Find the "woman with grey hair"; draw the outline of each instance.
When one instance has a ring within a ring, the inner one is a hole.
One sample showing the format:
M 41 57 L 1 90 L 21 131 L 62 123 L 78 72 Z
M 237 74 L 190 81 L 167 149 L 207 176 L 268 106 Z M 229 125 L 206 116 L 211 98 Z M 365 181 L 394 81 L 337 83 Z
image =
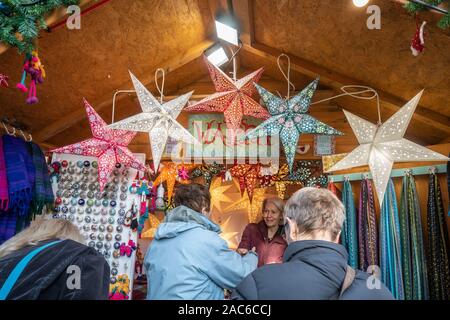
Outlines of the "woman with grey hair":
M 348 255 L 344 247 L 339 244 L 339 237 L 345 217 L 343 205 L 335 195 L 326 189 L 304 188 L 295 193 L 287 202 L 284 209 L 285 217 L 286 234 L 288 245 L 284 255 L 282 264 L 264 266 L 254 271 L 241 282 L 233 293 L 233 299 L 256 300 L 270 300 L 274 299 L 289 300 L 325 300 L 336 299 L 359 300 L 376 300 L 393 299 L 392 295 L 379 279 L 359 270 L 355 271 L 347 263 Z
M 283 217 L 284 201 L 277 197 L 264 199 L 262 207 L 262 220 L 258 223 L 254 223 L 248 224 L 243 233 L 237 252 L 241 254 L 245 254 L 254 248 L 258 256 L 258 267 L 266 264 L 277 263 L 281 263 L 283 259 L 283 255 L 287 246 L 287 244 L 284 238 Z

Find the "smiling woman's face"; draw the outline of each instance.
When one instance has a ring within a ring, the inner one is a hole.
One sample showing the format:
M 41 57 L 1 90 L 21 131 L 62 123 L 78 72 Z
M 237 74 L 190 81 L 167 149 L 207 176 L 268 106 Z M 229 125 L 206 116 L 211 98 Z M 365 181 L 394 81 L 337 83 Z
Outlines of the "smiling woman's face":
M 273 203 L 269 202 L 268 202 L 263 210 L 262 214 L 263 216 L 264 221 L 267 227 L 273 227 L 279 225 L 282 213 Z

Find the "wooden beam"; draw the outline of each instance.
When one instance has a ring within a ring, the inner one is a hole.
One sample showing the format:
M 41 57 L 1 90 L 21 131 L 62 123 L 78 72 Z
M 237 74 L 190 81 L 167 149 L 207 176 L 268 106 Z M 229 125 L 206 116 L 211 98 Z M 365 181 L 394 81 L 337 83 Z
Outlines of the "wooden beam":
M 65 7 L 55 9 L 45 20 L 47 26 L 52 26 L 50 25 L 55 24 L 67 18 L 67 11 Z M 81 8 L 85 7 L 90 4 L 97 1 L 98 0 L 81 0 L 79 4 Z M 0 55 L 8 50 L 10 47 L 9 45 L 2 43 L 0 43 Z M 22 35 L 18 34 L 17 36 L 19 37 Z
M 296 71 L 312 78 L 320 76 L 320 82 L 334 89 L 340 89 L 342 86 L 356 84 L 365 85 L 360 81 L 352 78 L 327 69 L 298 57 L 290 55 L 291 63 L 291 68 Z M 450 118 L 426 108 L 418 106 L 413 116 L 414 119 L 444 132 L 450 134 Z M 277 49 L 269 47 L 262 44 L 256 43 L 252 45 L 244 44 L 243 49 L 248 52 L 264 58 L 276 64 L 278 56 L 284 52 Z M 407 102 L 403 99 L 383 91 L 378 91 L 383 106 L 394 112 L 395 112 Z
M 54 122 L 48 126 L 38 131 L 34 134 L 35 138 L 40 141 L 45 141 L 63 131 L 71 127 L 86 116 L 84 108 L 78 107 L 76 110 L 64 116 L 57 121 Z M 213 42 L 209 40 L 206 40 L 186 51 L 186 52 L 160 64 L 164 69 L 166 75 L 196 59 L 203 54 L 204 50 L 211 46 Z M 92 105 L 96 111 L 98 111 L 106 107 L 112 106 L 113 93 L 108 93 Z M 143 72 L 139 77 L 140 81 L 145 85 L 148 85 L 154 82 L 154 78 L 153 73 L 149 71 L 150 72 Z M 117 90 L 127 89 L 131 89 L 130 86 L 131 82 L 128 78 Z M 125 97 L 127 95 L 118 95 L 116 99 L 116 103 Z
M 254 42 L 254 30 L 253 7 L 253 0 L 233 0 L 233 7 L 234 13 L 239 23 L 240 31 L 239 29 L 240 34 L 240 38 L 243 43 L 251 46 Z

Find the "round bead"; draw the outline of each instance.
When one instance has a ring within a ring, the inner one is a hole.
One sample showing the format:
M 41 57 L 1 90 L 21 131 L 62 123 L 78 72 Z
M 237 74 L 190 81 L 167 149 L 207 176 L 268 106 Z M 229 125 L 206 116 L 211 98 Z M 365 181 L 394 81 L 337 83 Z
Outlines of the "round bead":
M 68 165 L 68 161 L 67 160 L 63 160 L 61 163 L 62 167 L 66 168 Z
M 91 207 L 94 205 L 94 200 L 90 199 L 87 200 L 87 204 L 90 208 Z
M 86 224 L 83 226 L 83 230 L 87 232 L 88 231 L 90 231 L 90 226 Z
M 61 210 L 63 213 L 67 213 L 68 211 L 68 207 L 67 206 L 63 206 L 61 209 Z
M 94 233 L 95 232 L 98 230 L 98 226 L 94 224 L 92 226 L 91 224 L 91 229 Z
M 93 241 L 91 241 L 88 243 L 89 247 L 90 247 L 94 248 L 95 246 L 95 242 Z
M 83 168 L 84 164 L 84 162 L 80 160 L 81 161 L 77 161 L 77 167 L 79 168 Z
M 73 198 L 73 200 L 72 198 L 70 202 L 72 206 L 76 206 L 78 204 L 78 200 L 75 198 Z
M 116 163 L 115 167 L 118 169 L 119 169 L 123 166 L 119 163 Z
M 103 224 L 107 224 L 107 218 L 105 217 L 101 217 L 100 219 L 100 223 Z
M 118 212 L 120 216 L 124 216 L 126 212 L 125 209 L 122 208 L 121 210 L 120 208 Z
M 112 200 L 110 203 L 111 207 L 115 207 L 117 203 L 115 202 L 117 201 Z
M 58 205 L 62 203 L 62 199 L 59 197 L 58 196 L 55 200 L 55 204 Z
M 113 216 L 116 214 L 116 210 L 113 208 L 112 207 L 109 211 L 109 213 L 112 217 Z
M 69 212 L 72 214 L 76 213 L 76 208 L 74 207 L 70 207 Z
M 52 210 L 57 213 L 61 211 L 61 207 L 59 206 L 57 206 Z
M 91 221 L 91 217 L 90 216 L 86 216 L 85 218 L 85 222 L 88 223 L 92 222 Z
M 98 166 L 98 165 L 97 161 L 93 161 L 92 163 L 92 167 L 95 168 L 99 167 Z
M 86 160 L 86 161 L 83 162 L 84 167 L 88 168 L 89 166 L 90 168 L 90 162 Z
M 106 227 L 103 225 L 99 225 L 98 228 L 99 232 L 105 232 Z
M 92 208 L 89 207 L 85 209 L 85 213 L 87 214 L 91 214 L 92 212 Z
M 109 204 L 108 199 L 107 201 L 106 199 L 102 201 L 102 205 L 105 207 L 107 207 Z
M 101 208 L 100 212 L 101 212 L 102 215 L 107 215 L 108 211 L 106 208 Z
M 112 267 L 117 268 L 119 267 L 119 262 L 116 261 L 112 261 L 112 265 L 111 263 Z
M 76 220 L 77 220 L 78 223 L 82 223 L 84 220 L 82 216 L 77 216 Z
M 117 282 L 117 278 L 115 277 L 111 277 L 110 279 L 110 283 L 113 284 L 115 284 Z
M 104 243 L 105 250 L 106 249 L 108 250 L 111 249 L 111 243 L 109 242 L 108 242 Z
M 112 239 L 112 235 L 109 233 L 108 232 L 105 236 L 105 238 L 107 241 L 111 241 Z
M 91 233 L 90 235 L 90 239 L 92 240 L 96 240 L 96 237 L 95 233 Z
M 123 227 L 120 225 L 116 227 L 116 231 L 119 233 L 121 233 L 123 231 Z
M 120 243 L 119 242 L 115 242 L 114 245 L 114 249 L 118 250 L 119 248 L 120 250 Z
M 107 259 L 108 259 L 112 256 L 111 255 L 110 251 L 106 250 L 103 252 L 103 256 Z
M 113 255 L 114 258 L 118 259 L 120 256 L 120 252 L 118 250 L 114 250 Z
M 78 202 L 79 205 L 82 206 L 85 204 L 85 200 L 83 199 L 79 199 Z
M 109 217 L 108 219 L 108 223 L 110 224 L 114 224 L 115 220 L 113 217 Z
M 114 227 L 112 225 L 108 225 L 107 227 L 107 231 L 110 233 L 112 233 L 114 231 Z
M 96 244 L 97 249 L 99 249 L 103 248 L 103 243 L 100 241 L 99 240 Z
M 111 271 L 111 275 L 115 276 L 119 273 L 118 272 L 117 268 L 112 268 Z
M 122 236 L 120 234 L 116 234 L 115 236 L 115 240 L 117 241 L 121 241 L 122 240 Z

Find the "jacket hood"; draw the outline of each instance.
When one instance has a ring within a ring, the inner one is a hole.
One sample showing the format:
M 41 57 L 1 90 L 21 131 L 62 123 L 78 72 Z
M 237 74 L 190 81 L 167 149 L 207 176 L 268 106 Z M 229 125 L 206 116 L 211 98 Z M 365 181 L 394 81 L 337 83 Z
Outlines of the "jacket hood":
M 200 228 L 218 233 L 222 232 L 221 231 L 220 227 L 202 214 L 195 211 L 185 206 L 180 205 L 169 212 L 164 220 L 164 222 L 160 224 L 155 234 L 155 239 L 173 238 L 176 237 L 182 233 L 195 228 Z

